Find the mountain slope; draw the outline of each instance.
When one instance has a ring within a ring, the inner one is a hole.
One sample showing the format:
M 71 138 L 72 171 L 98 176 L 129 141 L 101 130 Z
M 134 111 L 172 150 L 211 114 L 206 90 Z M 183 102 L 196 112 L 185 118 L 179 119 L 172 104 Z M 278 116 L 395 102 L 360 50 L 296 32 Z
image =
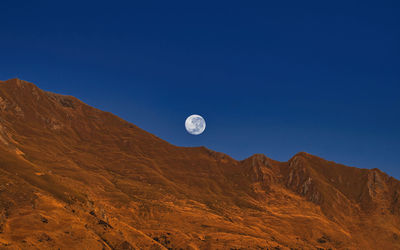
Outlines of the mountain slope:
M 165 248 L 204 249 L 248 248 L 305 249 L 318 247 L 324 249 L 400 249 L 400 182 L 378 170 L 359 169 L 336 164 L 305 153 L 299 153 L 287 162 L 278 162 L 261 155 L 255 155 L 243 161 L 237 161 L 226 155 L 202 147 L 192 148 L 177 147 L 109 113 L 92 108 L 75 98 L 42 91 L 33 84 L 17 79 L 0 82 L 0 247 L 15 249 L 23 248 L 42 249 L 48 248 L 121 249 Z

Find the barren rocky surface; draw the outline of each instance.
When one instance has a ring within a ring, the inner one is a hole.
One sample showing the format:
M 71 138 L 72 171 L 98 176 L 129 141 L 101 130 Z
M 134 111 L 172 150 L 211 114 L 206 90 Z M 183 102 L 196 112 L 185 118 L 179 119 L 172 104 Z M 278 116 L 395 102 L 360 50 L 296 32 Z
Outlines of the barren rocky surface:
M 400 249 L 400 182 L 377 169 L 361 169 L 337 164 L 306 153 L 298 153 L 286 162 L 279 162 L 258 154 L 242 161 L 237 161 L 228 156 L 203 147 L 193 148 L 177 147 L 111 114 L 91 107 L 73 97 L 44 92 L 31 83 L 17 79 L 0 82 L 0 249 Z

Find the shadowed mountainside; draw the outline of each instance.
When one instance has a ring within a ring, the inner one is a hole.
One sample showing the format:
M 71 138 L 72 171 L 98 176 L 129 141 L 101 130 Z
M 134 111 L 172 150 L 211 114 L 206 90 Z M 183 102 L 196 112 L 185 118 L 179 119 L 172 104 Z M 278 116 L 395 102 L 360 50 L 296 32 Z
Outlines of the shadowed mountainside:
M 400 182 L 377 169 L 361 169 L 337 164 L 306 153 L 298 153 L 287 162 L 278 162 L 259 154 L 238 162 L 227 155 L 201 147 L 193 148 L 177 147 L 111 114 L 89 106 L 75 98 L 42 91 L 31 83 L 17 79 L 0 82 L 0 249 L 11 249 L 181 249 L 378 249 L 400 249 Z

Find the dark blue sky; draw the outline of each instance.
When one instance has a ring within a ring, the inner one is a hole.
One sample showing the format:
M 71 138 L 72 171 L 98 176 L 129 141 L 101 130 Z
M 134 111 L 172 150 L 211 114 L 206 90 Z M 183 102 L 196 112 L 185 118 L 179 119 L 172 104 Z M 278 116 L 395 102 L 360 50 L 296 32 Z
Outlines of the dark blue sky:
M 288 1 L 163 1 L 63 1 L 2 1 L 0 3 L 0 76 L 2 80 L 16 77 L 36 83 L 40 88 L 58 93 L 74 95 L 92 106 L 111 112 L 176 145 L 185 146 L 204 145 L 214 150 L 224 152 L 239 160 L 256 153 L 263 153 L 272 158 L 284 161 L 299 151 L 304 151 L 345 164 L 365 168 L 379 168 L 400 179 L 400 1 Z M 193 113 L 204 115 L 208 128 L 202 136 L 191 136 L 184 131 L 184 118 Z

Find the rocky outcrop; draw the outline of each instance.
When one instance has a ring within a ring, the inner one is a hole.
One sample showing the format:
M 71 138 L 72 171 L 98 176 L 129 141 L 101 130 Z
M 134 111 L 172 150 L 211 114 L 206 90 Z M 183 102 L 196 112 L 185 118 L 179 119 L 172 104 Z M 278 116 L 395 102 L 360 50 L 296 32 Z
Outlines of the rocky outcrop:
M 289 172 L 286 181 L 286 186 L 297 193 L 307 198 L 308 200 L 317 204 L 321 203 L 323 198 L 321 194 L 318 189 L 317 183 L 313 178 L 312 170 L 307 166 L 308 162 L 304 156 L 307 153 L 299 153 L 292 158 L 288 163 Z
M 267 192 L 265 193 L 271 192 L 271 186 L 277 182 L 277 173 L 280 170 L 273 165 L 274 161 L 262 154 L 256 154 L 242 161 L 241 164 L 244 167 L 246 176 L 250 178 L 254 185 L 254 190 L 259 193 Z

